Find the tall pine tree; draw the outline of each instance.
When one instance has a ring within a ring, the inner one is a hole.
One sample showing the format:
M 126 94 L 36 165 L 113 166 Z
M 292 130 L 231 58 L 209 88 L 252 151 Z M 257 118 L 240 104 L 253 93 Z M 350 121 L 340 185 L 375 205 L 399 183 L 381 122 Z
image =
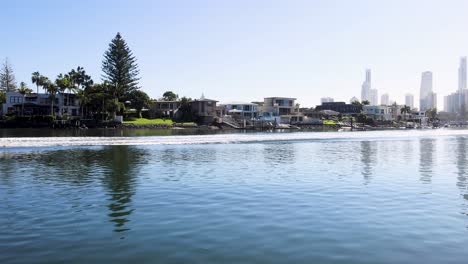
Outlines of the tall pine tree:
M 12 67 L 7 58 L 5 61 L 2 66 L 0 70 L 0 91 L 7 92 L 16 90 L 16 83 L 15 78 Z
M 139 71 L 136 59 L 119 32 L 109 45 L 109 49 L 105 53 L 103 63 L 102 61 L 103 80 L 108 82 L 111 88 L 112 96 L 121 102 L 125 101 L 131 92 L 139 89 L 138 85 L 139 77 Z

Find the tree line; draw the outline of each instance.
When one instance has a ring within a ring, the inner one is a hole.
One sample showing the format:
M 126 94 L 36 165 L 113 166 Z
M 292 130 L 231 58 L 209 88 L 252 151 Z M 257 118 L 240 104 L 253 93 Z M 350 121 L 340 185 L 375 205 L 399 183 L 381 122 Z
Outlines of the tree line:
M 125 40 L 124 40 L 119 32 L 111 41 L 102 61 L 102 82 L 96 83 L 86 72 L 84 68 L 80 66 L 65 73 L 61 73 L 52 79 L 43 75 L 38 71 L 33 72 L 31 76 L 31 81 L 36 87 L 36 92 L 39 93 L 40 88 L 49 95 L 50 103 L 51 115 L 55 117 L 54 104 L 58 94 L 63 97 L 61 109 L 70 104 L 70 97 L 72 94 L 79 99 L 80 116 L 83 118 L 95 118 L 99 115 L 103 120 L 109 116 L 114 116 L 118 114 L 123 115 L 126 107 L 130 107 L 136 109 L 139 116 L 143 108 L 148 106 L 150 101 L 149 97 L 145 92 L 141 91 L 138 84 L 139 80 L 139 71 L 137 61 Z M 16 91 L 25 96 L 34 92 L 23 81 L 17 86 L 12 67 L 7 58 L 0 69 L 0 103 L 5 103 L 6 99 L 5 92 Z M 23 101 L 22 113 L 24 108 L 24 99 Z M 63 116 L 63 112 L 58 115 Z

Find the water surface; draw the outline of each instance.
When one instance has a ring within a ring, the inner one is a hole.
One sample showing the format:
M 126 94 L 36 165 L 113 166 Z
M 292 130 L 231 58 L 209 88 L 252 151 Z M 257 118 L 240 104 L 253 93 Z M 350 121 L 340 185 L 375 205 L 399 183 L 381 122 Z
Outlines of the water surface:
M 0 150 L 0 263 L 294 263 L 466 263 L 468 238 L 468 133 L 461 131 L 439 131 L 426 132 L 326 133 L 260 134 L 201 136 L 185 136 L 121 138 L 126 144 L 111 141 L 108 137 L 99 137 L 106 146 L 97 144 L 93 146 L 52 144 L 57 138 L 36 139 L 40 144 L 9 138 L 11 143 L 28 142 L 19 147 L 11 145 Z M 181 142 L 195 140 L 194 144 L 174 144 L 176 138 Z

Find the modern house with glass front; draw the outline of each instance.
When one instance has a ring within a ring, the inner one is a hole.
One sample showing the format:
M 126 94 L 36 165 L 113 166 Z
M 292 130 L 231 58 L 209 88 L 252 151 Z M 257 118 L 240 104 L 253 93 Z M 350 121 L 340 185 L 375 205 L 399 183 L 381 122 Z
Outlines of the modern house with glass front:
M 298 107 L 296 105 L 296 98 L 282 97 L 268 97 L 264 99 L 264 103 L 262 107 L 261 119 L 266 120 L 271 120 L 280 123 L 302 122 L 303 116 L 299 111 Z
M 221 111 L 222 115 L 229 115 L 241 118 L 242 119 L 248 119 L 257 118 L 259 109 L 257 104 L 253 103 L 243 102 L 227 102 L 229 103 L 220 104 L 219 107 Z
M 52 115 L 52 110 L 55 116 L 56 115 L 80 116 L 80 111 L 79 98 L 74 94 L 56 94 L 54 99 L 48 94 L 36 93 L 23 95 L 17 92 L 6 92 L 6 102 L 2 106 L 2 111 L 3 115 L 9 114 L 26 115 L 28 116 L 33 115 Z M 53 99 L 53 110 L 52 109 L 52 101 Z

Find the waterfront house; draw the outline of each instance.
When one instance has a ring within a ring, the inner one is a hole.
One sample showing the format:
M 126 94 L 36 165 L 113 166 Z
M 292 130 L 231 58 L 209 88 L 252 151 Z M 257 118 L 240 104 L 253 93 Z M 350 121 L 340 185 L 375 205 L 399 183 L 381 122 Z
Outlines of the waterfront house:
M 391 108 L 392 110 L 392 108 L 388 106 L 382 106 L 368 105 L 364 105 L 363 107 L 363 111 L 366 115 L 374 120 L 381 121 L 392 121 L 393 119 Z
M 240 102 L 227 102 L 229 103 L 220 104 L 219 107 L 222 115 L 232 115 L 230 116 L 236 117 L 240 119 L 254 119 L 258 117 L 258 105 L 254 103 Z
M 172 118 L 176 117 L 177 113 L 178 110 L 182 102 L 178 101 L 153 101 L 150 108 L 150 117 L 153 118 L 163 117 L 166 118 Z
M 329 110 L 333 111 L 338 112 L 344 115 L 354 115 L 358 114 L 362 111 L 362 107 L 361 105 L 347 104 L 344 102 L 323 102 L 322 104 L 317 106 L 315 110 L 318 111 Z
M 262 107 L 261 118 L 262 120 L 271 121 L 278 123 L 284 123 L 288 124 L 293 123 L 299 123 L 303 121 L 303 115 L 299 112 L 299 108 L 296 104 L 296 98 L 284 97 L 268 97 L 264 98 L 264 102 Z
M 10 114 L 21 115 L 22 113 L 25 115 L 51 115 L 51 107 L 52 101 L 50 94 L 36 93 L 23 95 L 17 92 L 6 92 L 6 103 L 3 104 L 2 109 L 3 115 Z M 53 113 L 56 115 L 61 115 L 76 116 L 80 116 L 80 111 L 79 98 L 74 94 L 55 94 Z
M 208 124 L 212 123 L 217 116 L 217 103 L 218 101 L 212 99 L 208 99 L 203 96 L 199 99 L 196 99 L 190 102 L 191 109 L 194 115 L 195 114 L 199 119 L 199 123 L 204 124 Z
M 402 113 L 401 115 L 401 110 L 403 107 L 403 105 L 397 105 L 396 103 L 388 106 L 388 111 L 392 118 L 392 120 L 399 120 L 403 118 Z

